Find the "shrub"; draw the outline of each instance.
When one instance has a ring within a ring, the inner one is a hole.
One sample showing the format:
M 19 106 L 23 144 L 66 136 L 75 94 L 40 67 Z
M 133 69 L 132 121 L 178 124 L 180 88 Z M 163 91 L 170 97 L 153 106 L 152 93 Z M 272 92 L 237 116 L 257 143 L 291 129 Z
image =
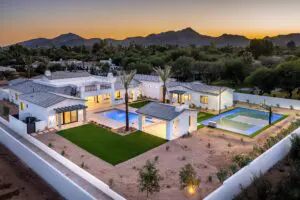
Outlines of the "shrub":
M 295 134 L 293 134 L 291 140 L 291 144 L 292 144 L 290 152 L 290 154 L 289 154 L 291 159 L 294 160 L 300 160 L 300 137 Z
M 167 144 L 166 149 L 166 151 L 169 151 L 170 148 Z
M 232 166 L 231 164 L 229 168 L 232 174 L 235 174 L 238 170 L 237 166 L 233 164 Z
M 291 105 L 290 104 L 290 109 L 293 110 L 295 108 Z
M 63 149 L 61 152 L 62 157 L 63 156 L 65 155 L 65 151 Z
M 217 175 L 216 173 L 218 179 L 220 182 L 221 183 L 222 183 L 226 180 L 228 173 L 225 169 L 220 169 L 218 173 L 217 171 Z
M 207 148 L 210 148 L 211 147 L 211 143 L 208 143 L 207 146 Z
M 207 182 L 208 180 L 208 182 L 212 182 L 212 176 L 208 176 Z
M 180 170 L 179 175 L 180 189 L 183 189 L 189 186 L 196 187 L 198 187 L 200 183 L 200 179 L 197 176 L 197 174 L 195 170 L 191 164 L 189 164 L 191 163 L 187 164 Z
M 111 177 L 111 179 L 109 179 L 109 183 L 108 184 L 111 189 L 114 185 L 114 181 Z
M 84 162 L 81 163 L 81 168 L 84 168 L 85 166 Z
M 229 142 L 227 146 L 230 147 L 232 147 L 232 144 Z
M 162 178 L 161 177 L 159 174 L 159 171 L 156 169 L 155 162 L 150 162 L 152 161 L 147 160 L 146 164 L 140 169 L 139 173 L 139 177 L 138 181 L 139 185 L 139 190 L 142 192 L 146 191 L 148 198 L 149 194 L 151 194 L 155 192 L 159 192 L 160 191 L 160 187 L 159 182 Z
M 235 155 L 232 159 L 233 162 L 235 163 L 241 168 L 249 164 L 252 160 L 253 159 L 249 156 L 245 155 Z
M 49 148 L 52 148 L 53 146 L 51 142 L 49 142 L 48 145 Z
M 156 161 L 154 162 L 157 162 L 159 158 L 159 156 L 155 156 L 154 160 Z
M 256 176 L 253 177 L 253 185 L 255 189 L 257 197 L 257 199 L 262 200 L 268 199 L 267 198 L 271 192 L 272 186 L 270 182 L 266 180 L 264 176 L 261 173 L 258 177 Z

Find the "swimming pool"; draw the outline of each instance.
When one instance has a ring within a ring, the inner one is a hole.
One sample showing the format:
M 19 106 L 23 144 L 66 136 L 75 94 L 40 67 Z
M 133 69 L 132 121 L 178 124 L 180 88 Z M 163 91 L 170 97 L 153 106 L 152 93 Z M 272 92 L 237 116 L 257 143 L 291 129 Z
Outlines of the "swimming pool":
M 217 123 L 217 128 L 218 128 L 238 133 L 248 136 L 252 136 L 251 135 L 269 125 L 269 113 L 267 112 L 255 110 L 244 108 L 237 108 L 230 111 L 221 114 L 201 122 L 198 124 L 208 125 L 209 121 L 213 121 Z M 271 121 L 272 123 L 284 117 L 284 115 L 273 113 L 272 116 Z
M 105 117 L 122 123 L 125 124 L 126 122 L 126 112 L 122 110 L 117 109 L 113 109 L 113 110 L 106 111 L 101 113 L 100 114 Z M 129 124 L 137 123 L 138 121 L 138 114 L 132 113 L 133 112 L 128 112 L 129 122 Z M 153 123 L 151 119 L 146 117 L 145 121 L 145 125 L 151 124 Z

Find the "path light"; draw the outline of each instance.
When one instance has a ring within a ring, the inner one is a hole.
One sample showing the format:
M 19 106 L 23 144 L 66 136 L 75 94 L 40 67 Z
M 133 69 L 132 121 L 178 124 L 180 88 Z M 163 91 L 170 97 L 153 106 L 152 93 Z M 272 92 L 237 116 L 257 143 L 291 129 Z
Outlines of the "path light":
M 194 185 L 190 185 L 189 187 L 188 185 L 188 190 L 187 190 L 190 195 L 194 195 L 196 193 L 196 189 Z

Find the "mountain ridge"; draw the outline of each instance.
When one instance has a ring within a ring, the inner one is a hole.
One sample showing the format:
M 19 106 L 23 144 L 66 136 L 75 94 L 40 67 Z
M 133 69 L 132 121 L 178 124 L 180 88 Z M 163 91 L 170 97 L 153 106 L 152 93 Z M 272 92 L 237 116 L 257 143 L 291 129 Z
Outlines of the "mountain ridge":
M 143 37 L 144 36 L 129 37 L 122 40 L 115 39 L 109 38 L 102 39 L 98 38 L 91 38 L 87 39 L 76 34 L 72 33 L 67 33 L 59 35 L 53 38 L 38 38 L 32 39 L 17 43 L 26 47 L 32 48 L 39 47 L 49 47 L 56 46 L 56 47 L 65 45 L 70 46 L 85 45 L 90 46 L 98 42 L 105 41 L 111 45 L 120 45 L 127 46 L 132 43 L 142 45 L 163 45 L 168 44 L 172 45 L 185 46 L 192 45 L 201 46 L 208 45 L 213 42 L 219 47 L 230 45 L 236 47 L 246 47 L 249 43 L 250 39 L 245 36 L 241 35 L 233 34 L 227 34 L 225 33 L 220 36 L 215 37 L 201 34 L 189 27 L 176 31 L 172 30 L 159 33 L 153 33 Z M 300 33 L 293 33 L 285 35 L 281 35 L 270 37 L 266 36 L 265 38 L 271 40 L 277 45 L 282 46 L 286 45 L 289 41 L 293 40 L 297 45 L 300 45 Z

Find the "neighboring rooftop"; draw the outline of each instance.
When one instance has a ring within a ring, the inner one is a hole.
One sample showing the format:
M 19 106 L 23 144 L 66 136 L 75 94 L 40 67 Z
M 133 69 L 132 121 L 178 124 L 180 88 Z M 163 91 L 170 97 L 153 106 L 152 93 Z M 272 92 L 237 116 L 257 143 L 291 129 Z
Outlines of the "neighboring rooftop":
M 11 67 L 6 66 L 8 67 L 6 67 L 0 66 L 0 72 L 9 72 L 7 71 L 12 72 L 16 72 L 16 69 Z
M 49 76 L 43 76 L 50 80 L 54 80 L 70 78 L 73 78 L 88 77 L 92 75 L 88 72 L 84 71 L 69 72 L 71 71 L 54 71 L 56 72 L 51 72 L 51 75 Z
M 169 90 L 172 90 L 172 86 L 173 87 L 181 86 L 189 90 L 196 91 L 194 92 L 199 92 L 208 94 L 217 95 L 221 92 L 220 91 L 222 92 L 228 89 L 227 87 L 211 86 L 204 84 L 200 82 L 177 82 L 173 81 L 175 82 L 168 82 L 167 84 L 167 88 L 168 86 Z
M 177 110 L 175 106 L 160 103 L 154 102 L 152 102 L 148 104 L 141 108 L 136 111 L 137 113 L 142 114 L 156 118 L 165 120 L 170 121 L 174 119 L 182 113 L 185 109 L 181 109 Z
M 9 86 L 13 86 L 17 85 L 26 81 L 28 81 L 28 79 L 24 78 L 19 78 L 11 80 L 8 82 L 8 84 Z
M 141 81 L 156 82 L 160 82 L 160 77 L 156 75 L 148 75 L 140 74 L 136 74 L 134 77 L 135 80 Z M 172 78 L 168 79 L 171 81 L 175 81 L 176 80 Z

